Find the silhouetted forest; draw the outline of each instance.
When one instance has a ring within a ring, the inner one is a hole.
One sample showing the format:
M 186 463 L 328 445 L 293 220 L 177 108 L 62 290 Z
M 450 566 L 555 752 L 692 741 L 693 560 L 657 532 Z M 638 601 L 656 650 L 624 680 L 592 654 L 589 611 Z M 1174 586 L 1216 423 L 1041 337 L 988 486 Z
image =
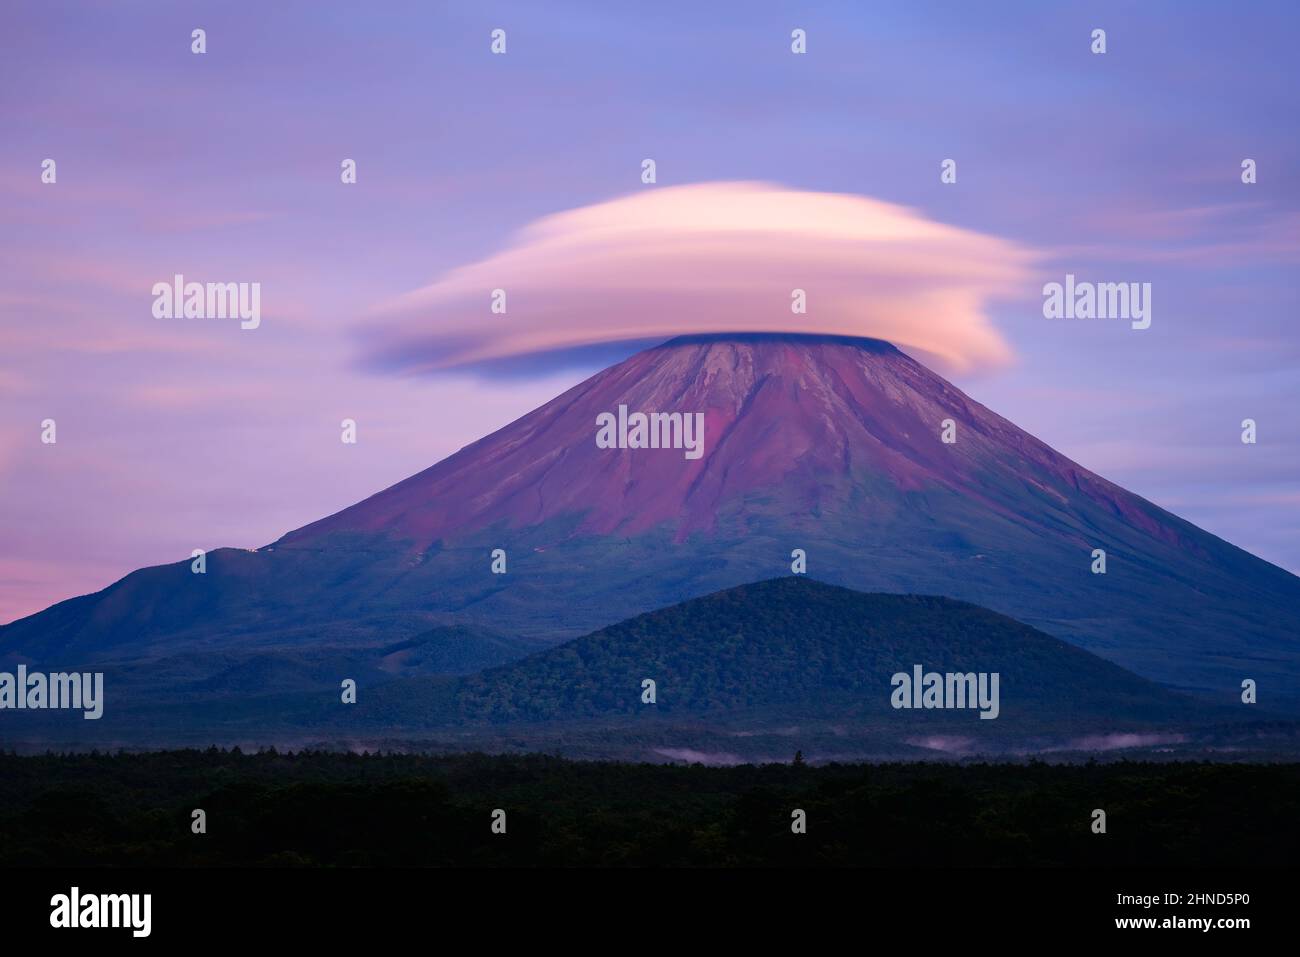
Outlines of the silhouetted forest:
M 570 761 L 548 756 L 427 755 L 210 751 L 0 757 L 0 866 L 442 865 L 499 866 L 974 866 L 985 865 L 1070 866 L 1292 865 L 1300 852 L 1300 766 L 1169 763 L 1012 764 L 748 765 L 728 768 Z M 198 807 L 206 811 L 207 834 L 191 833 L 191 813 Z M 807 833 L 791 833 L 793 810 L 806 811 Z M 1106 811 L 1107 834 L 1092 833 L 1092 813 Z M 506 811 L 506 834 L 492 833 L 492 813 Z

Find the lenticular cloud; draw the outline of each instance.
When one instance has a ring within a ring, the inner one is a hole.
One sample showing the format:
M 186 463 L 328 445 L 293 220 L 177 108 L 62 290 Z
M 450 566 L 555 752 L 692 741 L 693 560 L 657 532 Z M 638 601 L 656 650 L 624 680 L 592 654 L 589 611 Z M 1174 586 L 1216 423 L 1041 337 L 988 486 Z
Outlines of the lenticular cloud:
M 722 182 L 647 188 L 635 194 L 548 216 L 521 229 L 502 252 L 450 272 L 431 284 L 379 306 L 369 318 L 364 333 L 369 361 L 384 368 L 412 372 L 439 370 L 617 342 L 725 332 L 794 332 L 876 337 L 924 354 L 957 371 L 1003 364 L 1011 351 L 985 314 L 988 301 L 1025 290 L 1031 252 L 1010 242 L 929 220 L 914 210 L 861 196 L 799 191 L 763 183 Z M 505 315 L 491 312 L 493 290 L 505 290 Z M 806 314 L 791 311 L 795 289 L 806 293 Z

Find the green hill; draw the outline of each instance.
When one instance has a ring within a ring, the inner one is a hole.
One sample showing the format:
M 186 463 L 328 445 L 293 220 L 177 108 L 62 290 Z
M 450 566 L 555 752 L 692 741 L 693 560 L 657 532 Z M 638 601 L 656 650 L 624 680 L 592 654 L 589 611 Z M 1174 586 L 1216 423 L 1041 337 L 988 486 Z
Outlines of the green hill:
M 800 577 L 786 577 L 734 588 L 633 618 L 521 660 L 452 682 L 429 682 L 421 695 L 418 682 L 401 682 L 373 689 L 379 709 L 403 699 L 427 710 L 424 719 L 434 724 L 581 722 L 610 718 L 701 719 L 740 717 L 781 721 L 808 718 L 999 726 L 1003 730 L 1088 722 L 1107 727 L 1117 721 L 1185 720 L 1203 711 L 1202 706 L 1013 619 L 964 602 L 936 597 L 862 593 Z M 916 664 L 929 673 L 998 673 L 1000 712 L 996 721 L 980 721 L 974 711 L 896 709 L 891 706 L 891 675 L 911 672 Z M 642 703 L 643 680 L 655 681 L 656 704 Z

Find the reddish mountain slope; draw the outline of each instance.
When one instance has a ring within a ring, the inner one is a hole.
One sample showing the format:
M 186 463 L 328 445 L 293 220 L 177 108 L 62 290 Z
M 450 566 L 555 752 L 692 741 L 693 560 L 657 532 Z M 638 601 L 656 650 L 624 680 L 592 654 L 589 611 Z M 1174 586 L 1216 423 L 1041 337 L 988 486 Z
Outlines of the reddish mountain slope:
M 616 365 L 452 457 L 348 509 L 285 536 L 278 546 L 302 545 L 338 531 L 380 532 L 422 543 L 500 522 L 517 529 L 580 513 L 574 533 L 635 535 L 666 523 L 678 539 L 715 529 L 721 514 L 747 496 L 778 491 L 792 510 L 855 506 L 866 513 L 880 506 L 857 495 L 864 483 L 887 483 L 898 494 L 943 487 L 1009 520 L 1050 525 L 1050 516 L 1023 508 L 1025 491 L 1046 495 L 1060 509 L 1095 504 L 1168 544 L 1194 548 L 1197 544 L 1148 503 L 1084 469 L 975 402 L 899 350 L 883 342 L 822 337 L 732 336 L 677 340 Z M 705 454 L 693 462 L 674 450 L 612 450 L 596 448 L 596 417 L 622 404 L 630 410 L 701 412 L 705 415 Z M 941 423 L 950 417 L 958 425 L 955 444 L 941 443 Z

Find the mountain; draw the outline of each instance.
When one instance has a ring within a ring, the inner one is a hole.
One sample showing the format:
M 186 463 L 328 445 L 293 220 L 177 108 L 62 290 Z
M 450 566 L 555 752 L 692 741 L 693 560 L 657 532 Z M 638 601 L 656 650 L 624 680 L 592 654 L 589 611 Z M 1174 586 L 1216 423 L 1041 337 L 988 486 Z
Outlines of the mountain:
M 261 549 L 209 552 L 206 575 L 191 575 L 188 561 L 137 571 L 97 594 L 75 598 L 0 629 L 0 657 L 74 667 L 109 661 L 143 674 L 173 656 L 340 646 L 373 653 L 436 628 L 482 629 L 516 642 L 518 655 L 675 602 L 789 572 L 793 549 L 805 550 L 809 576 L 860 590 L 949 596 L 1004 613 L 1161 683 L 1233 703 L 1245 677 L 1258 681 L 1262 704 L 1300 703 L 1300 579 L 1217 538 L 1088 471 L 990 411 L 893 346 L 875 340 L 755 334 L 679 338 L 631 357 L 419 474 Z M 703 454 L 692 459 L 679 449 L 597 448 L 597 416 L 627 411 L 702 413 Z M 506 550 L 507 574 L 491 574 L 490 552 Z M 1090 572 L 1095 548 L 1107 551 L 1106 574 Z M 956 442 L 941 441 L 944 420 L 953 420 Z

